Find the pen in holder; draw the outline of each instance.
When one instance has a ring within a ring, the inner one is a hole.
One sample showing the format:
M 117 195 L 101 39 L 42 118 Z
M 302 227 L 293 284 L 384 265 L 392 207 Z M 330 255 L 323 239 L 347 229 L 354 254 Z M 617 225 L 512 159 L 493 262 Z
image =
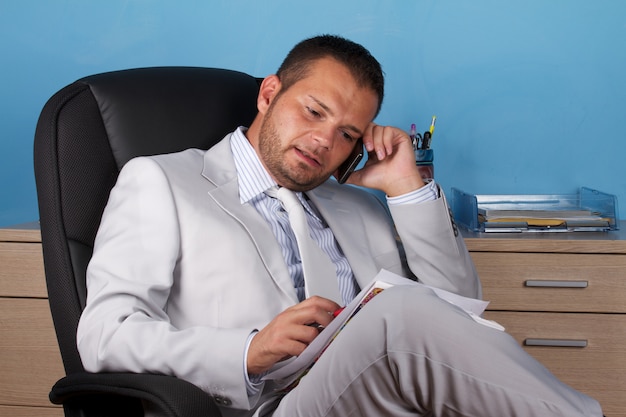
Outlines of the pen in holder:
M 431 124 L 429 130 L 425 131 L 423 135 L 417 132 L 417 128 L 415 124 L 412 124 L 410 130 L 410 138 L 413 145 L 416 163 L 421 176 L 424 181 L 430 180 L 434 180 L 434 164 L 433 166 L 434 152 L 430 147 L 433 133 L 435 128 L 436 116 L 432 116 Z
M 434 180 L 434 164 L 433 166 L 434 153 L 432 149 L 415 149 L 414 152 L 415 154 L 416 164 L 422 177 L 425 181 L 428 180 Z

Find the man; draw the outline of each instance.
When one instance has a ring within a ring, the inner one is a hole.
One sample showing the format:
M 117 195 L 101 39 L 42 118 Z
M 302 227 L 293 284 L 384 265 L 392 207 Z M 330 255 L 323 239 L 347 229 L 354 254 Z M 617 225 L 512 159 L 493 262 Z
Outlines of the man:
M 207 152 L 196 150 L 131 160 L 121 172 L 102 219 L 88 273 L 88 301 L 78 330 L 78 345 L 85 368 L 90 371 L 122 371 L 164 373 L 187 379 L 215 397 L 225 416 L 268 415 L 280 416 L 417 415 L 456 416 L 601 416 L 598 403 L 560 383 L 504 333 L 476 323 L 468 315 L 421 287 L 389 288 L 375 298 L 352 319 L 296 388 L 286 393 L 278 383 L 261 379 L 274 366 L 301 353 L 319 332 L 312 324 L 327 325 L 334 318 L 330 313 L 351 300 L 383 268 L 465 296 L 480 297 L 480 285 L 467 250 L 452 221 L 443 194 L 435 183 L 424 184 L 416 167 L 411 141 L 403 130 L 373 124 L 383 99 L 383 74 L 377 61 L 362 46 L 336 36 L 321 36 L 300 42 L 289 54 L 277 73 L 263 80 L 257 102 L 259 113 L 249 128 L 239 128 Z M 307 297 L 307 285 L 317 278 L 304 276 L 298 246 L 281 202 L 267 194 L 277 185 L 300 193 L 312 236 L 334 264 L 340 298 Z M 362 190 L 339 184 L 331 177 L 351 153 L 361 137 L 369 155 L 367 164 L 348 179 L 353 184 L 380 190 L 386 193 L 393 222 L 375 196 Z M 394 225 L 405 248 L 399 249 Z

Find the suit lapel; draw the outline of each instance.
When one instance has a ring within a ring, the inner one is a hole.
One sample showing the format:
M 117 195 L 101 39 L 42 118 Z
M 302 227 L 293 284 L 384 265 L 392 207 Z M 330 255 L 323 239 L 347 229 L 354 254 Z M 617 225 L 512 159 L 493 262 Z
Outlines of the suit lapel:
M 358 284 L 362 288 L 368 285 L 373 277 L 377 272 L 377 267 L 371 256 L 371 249 L 368 245 L 369 240 L 366 235 L 366 226 L 365 219 L 356 212 L 348 209 L 353 204 L 342 191 L 343 186 L 335 185 L 328 182 L 323 185 L 307 193 L 332 231 L 339 245 L 350 264 Z
M 282 256 L 281 250 L 269 226 L 253 207 L 249 204 L 241 204 L 239 200 L 239 188 L 237 175 L 230 147 L 230 135 L 213 147 L 210 151 L 205 153 L 203 170 L 202 175 L 216 187 L 208 190 L 208 196 L 223 210 L 240 224 L 254 243 L 261 258 L 269 273 L 280 289 L 296 303 L 298 302 L 295 290 Z
M 230 147 L 230 134 L 204 155 L 204 165 L 202 175 L 215 186 L 208 191 L 209 197 L 227 213 L 242 225 L 254 243 L 268 271 L 281 290 L 297 304 L 297 296 L 283 259 L 281 250 L 268 225 L 250 204 L 240 204 L 237 175 Z M 352 204 L 349 197 L 350 193 L 345 188 L 329 180 L 324 184 L 306 193 L 315 205 L 324 219 L 332 230 L 338 243 L 349 262 L 358 284 L 362 288 L 369 284 L 373 276 L 378 272 L 378 268 L 371 256 L 371 250 L 366 233 L 367 227 L 366 220 L 356 211 L 348 211 Z

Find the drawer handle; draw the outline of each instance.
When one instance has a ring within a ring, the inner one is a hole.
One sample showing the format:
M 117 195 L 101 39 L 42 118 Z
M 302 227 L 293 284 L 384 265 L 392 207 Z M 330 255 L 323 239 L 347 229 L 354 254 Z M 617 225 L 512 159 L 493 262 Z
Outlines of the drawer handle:
M 565 339 L 550 339 L 532 338 L 528 338 L 524 340 L 524 346 L 533 346 L 556 347 L 567 347 L 582 348 L 587 347 L 589 341 L 585 340 Z
M 551 280 L 525 280 L 525 287 L 539 287 L 562 288 L 588 288 L 588 281 L 573 281 Z

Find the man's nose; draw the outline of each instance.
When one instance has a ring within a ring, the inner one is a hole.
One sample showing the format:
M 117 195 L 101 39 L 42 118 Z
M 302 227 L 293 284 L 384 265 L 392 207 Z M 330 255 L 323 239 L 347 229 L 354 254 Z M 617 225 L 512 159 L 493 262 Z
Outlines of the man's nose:
M 313 139 L 322 147 L 329 149 L 331 149 L 333 144 L 334 139 L 335 129 L 330 127 L 320 127 L 315 129 L 313 133 Z

